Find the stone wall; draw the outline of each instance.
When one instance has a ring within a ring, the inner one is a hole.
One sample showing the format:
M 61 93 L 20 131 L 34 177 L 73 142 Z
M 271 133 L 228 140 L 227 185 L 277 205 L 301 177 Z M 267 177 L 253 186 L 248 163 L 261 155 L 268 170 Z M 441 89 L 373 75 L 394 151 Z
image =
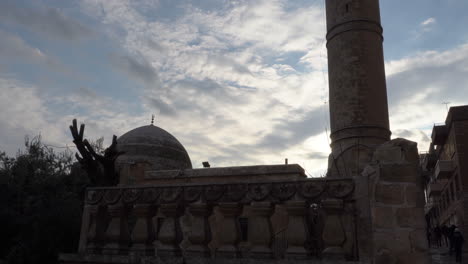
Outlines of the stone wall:
M 369 201 L 372 226 L 373 262 L 377 264 L 408 263 L 414 264 L 425 263 L 430 263 L 426 235 L 426 224 L 424 216 L 424 199 L 422 179 L 418 171 L 418 155 L 416 143 L 403 139 L 395 139 L 382 145 L 375 151 L 372 162 L 364 171 L 362 176 L 367 177 L 370 185 Z

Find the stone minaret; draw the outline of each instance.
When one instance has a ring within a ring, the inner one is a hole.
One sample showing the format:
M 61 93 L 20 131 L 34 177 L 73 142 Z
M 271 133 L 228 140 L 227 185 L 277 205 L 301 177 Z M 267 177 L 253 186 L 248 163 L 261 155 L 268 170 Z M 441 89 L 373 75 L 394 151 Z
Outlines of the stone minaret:
M 383 39 L 378 0 L 326 0 L 328 62 L 329 76 L 329 97 L 331 132 L 331 143 L 332 153 L 329 159 L 329 177 L 338 177 L 353 176 L 360 174 L 365 165 L 371 160 L 373 152 L 377 146 L 390 139 L 387 97 L 382 43 Z

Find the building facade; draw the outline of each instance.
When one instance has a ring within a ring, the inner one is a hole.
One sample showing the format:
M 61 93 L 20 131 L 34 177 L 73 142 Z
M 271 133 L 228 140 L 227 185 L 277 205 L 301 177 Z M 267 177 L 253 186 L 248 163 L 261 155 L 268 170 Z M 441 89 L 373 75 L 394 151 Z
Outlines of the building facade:
M 434 125 L 431 137 L 432 141 L 428 151 L 420 155 L 421 159 L 421 168 L 425 181 L 426 204 L 425 209 L 426 219 L 428 223 L 428 227 L 433 228 L 444 225 L 449 226 L 454 225 L 460 228 L 463 234 L 467 234 L 468 228 L 468 117 L 468 105 L 463 106 L 451 107 L 446 118 L 445 123 Z

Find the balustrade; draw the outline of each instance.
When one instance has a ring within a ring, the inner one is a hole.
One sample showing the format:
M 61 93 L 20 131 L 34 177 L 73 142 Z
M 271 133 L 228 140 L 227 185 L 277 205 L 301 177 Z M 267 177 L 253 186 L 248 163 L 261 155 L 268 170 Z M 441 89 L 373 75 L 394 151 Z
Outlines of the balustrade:
M 227 184 L 164 186 L 88 188 L 86 201 L 89 214 L 89 220 L 84 232 L 87 252 L 112 255 L 133 253 L 164 258 L 173 257 L 190 257 L 224 259 L 249 257 L 264 259 L 276 258 L 309 259 L 333 256 L 333 258 L 355 260 L 357 256 L 345 251 L 358 245 L 343 247 L 344 241 L 357 241 L 354 237 L 346 237 L 355 233 L 345 229 L 356 228 L 346 222 L 354 218 L 354 212 L 344 211 L 344 204 L 353 203 L 353 181 L 349 179 L 328 180 L 324 179 L 309 179 L 305 180 L 273 183 L 263 182 L 240 184 Z M 242 248 L 247 247 L 248 254 L 240 253 L 239 246 L 243 233 L 248 235 L 242 243 Z M 247 218 L 247 230 L 240 230 L 239 217 Z M 274 230 L 272 223 L 273 214 L 283 226 Z M 99 213 L 100 208 L 104 208 L 106 213 Z M 99 235 L 99 229 L 104 229 L 103 235 Z

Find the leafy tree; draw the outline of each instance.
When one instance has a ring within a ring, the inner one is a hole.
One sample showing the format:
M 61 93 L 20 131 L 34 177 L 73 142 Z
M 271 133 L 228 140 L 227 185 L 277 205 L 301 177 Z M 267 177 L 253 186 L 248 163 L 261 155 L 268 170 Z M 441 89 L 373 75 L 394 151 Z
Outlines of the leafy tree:
M 89 183 L 87 175 L 74 160 L 71 151 L 58 153 L 41 143 L 41 139 L 39 135 L 33 139 L 25 138 L 25 151 L 19 151 L 15 157 L 11 157 L 0 151 L 0 218 L 2 222 L 0 226 L 0 263 L 2 258 L 6 263 L 57 263 L 57 257 L 59 252 L 76 252 L 78 245 L 83 204 L 83 196 L 85 188 Z

